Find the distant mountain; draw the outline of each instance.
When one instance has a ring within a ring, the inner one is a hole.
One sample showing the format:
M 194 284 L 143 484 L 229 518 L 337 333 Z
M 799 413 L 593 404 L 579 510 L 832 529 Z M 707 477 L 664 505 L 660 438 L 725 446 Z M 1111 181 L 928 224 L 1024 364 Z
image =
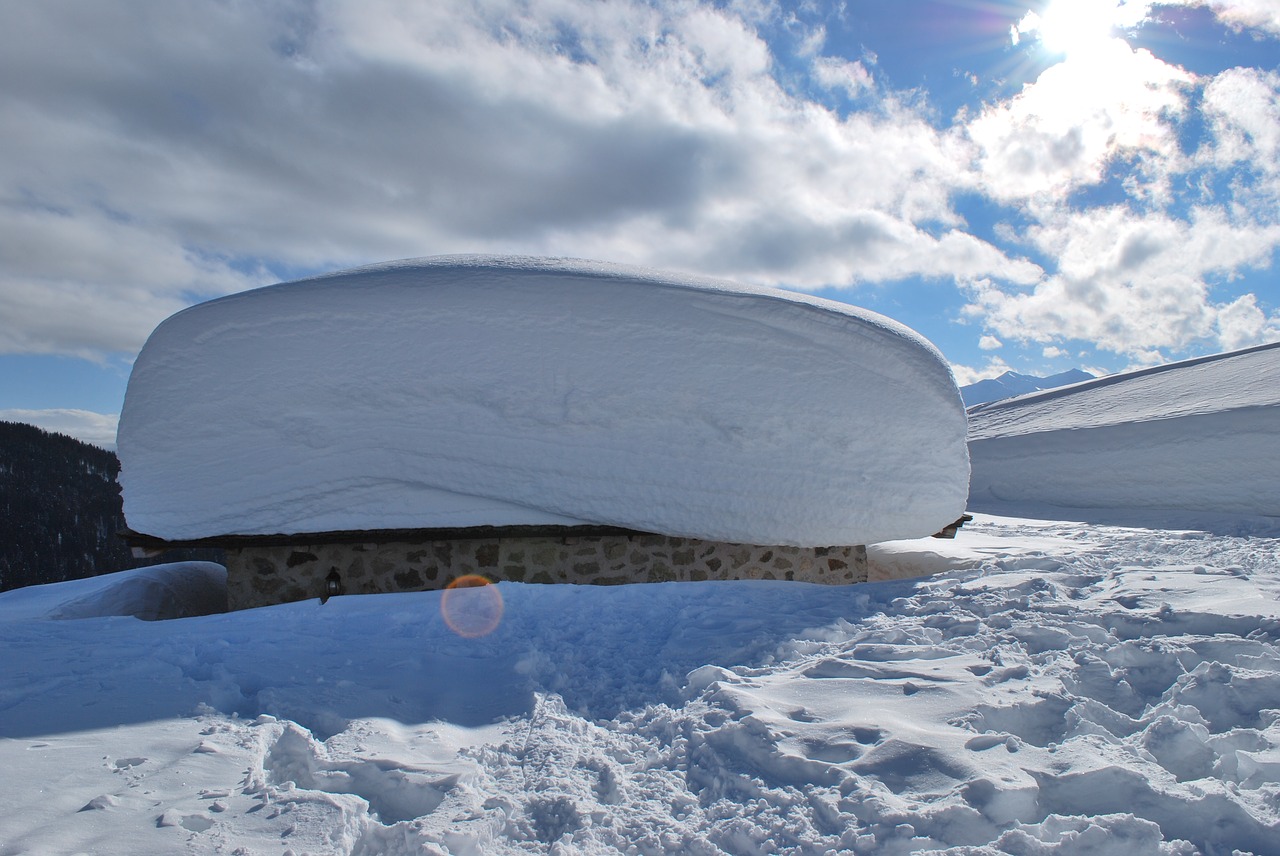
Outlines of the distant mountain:
M 114 452 L 23 423 L 0 421 L 0 591 L 32 585 L 76 579 L 157 563 L 162 559 L 138 560 L 115 534 L 124 527 L 120 489 L 116 480 L 120 465 Z M 176 551 L 161 558 L 166 561 L 193 558 L 221 561 L 218 551 Z
M 1072 369 L 1067 371 L 1046 377 L 1031 376 L 1008 371 L 996 378 L 979 381 L 975 383 L 960 387 L 964 403 L 967 407 L 1033 392 L 1051 389 L 1093 379 L 1094 375 L 1079 369 Z

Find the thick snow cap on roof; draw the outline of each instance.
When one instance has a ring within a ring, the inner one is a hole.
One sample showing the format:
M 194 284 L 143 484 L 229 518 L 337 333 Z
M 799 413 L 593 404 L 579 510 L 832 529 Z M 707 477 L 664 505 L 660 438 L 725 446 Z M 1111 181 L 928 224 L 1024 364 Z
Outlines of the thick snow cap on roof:
M 973 502 L 1036 502 L 1065 507 L 1167 509 L 1280 516 L 1280 343 L 1122 374 L 969 408 Z
M 159 325 L 134 363 L 117 439 L 126 518 L 133 530 L 173 541 L 225 535 L 536 524 L 600 524 L 709 540 L 807 546 L 866 543 L 931 534 L 963 513 L 968 479 L 964 408 L 949 367 L 932 345 L 895 321 L 846 305 L 803 295 L 593 262 L 515 257 L 457 256 L 389 263 L 240 293 L 186 309 Z

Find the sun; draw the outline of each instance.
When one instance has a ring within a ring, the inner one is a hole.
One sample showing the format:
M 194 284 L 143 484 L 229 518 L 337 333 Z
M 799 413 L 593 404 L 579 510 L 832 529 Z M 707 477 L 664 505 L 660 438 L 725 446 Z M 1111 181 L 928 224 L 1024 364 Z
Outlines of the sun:
M 1016 27 L 1016 32 L 1025 35 L 1035 34 L 1044 48 L 1054 53 L 1069 55 L 1095 50 L 1112 38 L 1117 19 L 1118 4 L 1113 0 L 1052 0 L 1041 13 L 1029 12 Z

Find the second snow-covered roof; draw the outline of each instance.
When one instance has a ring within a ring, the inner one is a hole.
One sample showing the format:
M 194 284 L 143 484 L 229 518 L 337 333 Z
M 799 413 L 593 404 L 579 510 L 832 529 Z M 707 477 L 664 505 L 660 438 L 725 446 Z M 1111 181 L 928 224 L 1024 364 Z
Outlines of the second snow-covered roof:
M 969 411 L 970 439 L 974 440 L 1058 430 L 1096 428 L 1280 404 L 1280 342 L 1247 349 L 1188 360 L 1090 380 L 1063 387 L 972 406 Z

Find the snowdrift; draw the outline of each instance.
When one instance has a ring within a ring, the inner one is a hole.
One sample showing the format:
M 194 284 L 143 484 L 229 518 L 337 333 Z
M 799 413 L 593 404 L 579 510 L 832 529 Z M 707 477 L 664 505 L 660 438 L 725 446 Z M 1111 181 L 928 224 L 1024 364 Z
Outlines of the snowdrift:
M 970 408 L 971 503 L 978 506 L 991 501 L 1039 502 L 1062 507 L 1168 509 L 1280 516 L 1280 454 L 1275 453 L 1280 434 L 1280 343 L 1104 378 L 1060 389 Z
M 533 524 L 603 524 L 707 540 L 803 546 L 856 544 L 928 535 L 964 511 L 968 472 L 963 405 L 948 365 L 932 345 L 894 321 L 846 305 L 797 294 L 583 261 L 466 256 L 395 262 L 246 292 L 193 307 L 161 323 L 141 352 L 130 380 L 117 434 L 126 517 L 133 530 L 174 541 L 226 535 Z
M 226 571 L 222 565 L 202 560 L 155 565 L 111 573 L 77 580 L 26 587 L 5 592 L 0 600 L 0 611 L 9 620 L 68 620 L 128 616 L 147 621 L 160 621 L 227 612 Z

